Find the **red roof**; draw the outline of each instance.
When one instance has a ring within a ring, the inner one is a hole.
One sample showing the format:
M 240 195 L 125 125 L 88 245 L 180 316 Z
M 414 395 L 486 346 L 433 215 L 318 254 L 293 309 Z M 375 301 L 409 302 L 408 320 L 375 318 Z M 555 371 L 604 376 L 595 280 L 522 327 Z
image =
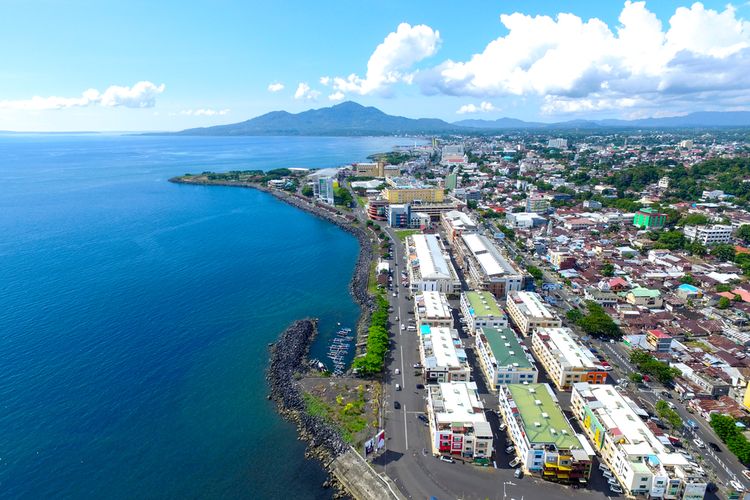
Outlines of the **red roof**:
M 649 334 L 657 338 L 661 338 L 663 339 L 668 338 L 672 338 L 671 337 L 662 331 L 657 329 L 653 329 L 655 330 L 648 330 L 648 334 Z

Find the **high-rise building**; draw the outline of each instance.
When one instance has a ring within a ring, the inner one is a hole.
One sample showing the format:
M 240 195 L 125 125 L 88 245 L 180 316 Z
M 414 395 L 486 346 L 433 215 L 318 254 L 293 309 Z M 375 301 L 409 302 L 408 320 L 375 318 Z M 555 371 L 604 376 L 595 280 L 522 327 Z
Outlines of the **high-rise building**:
M 550 139 L 548 142 L 548 147 L 550 148 L 563 149 L 567 149 L 568 143 L 567 139 L 560 138 L 556 138 L 554 139 Z
M 634 226 L 644 229 L 656 229 L 663 228 L 665 225 L 667 216 L 663 213 L 661 213 L 651 208 L 642 208 L 635 213 L 633 221 Z

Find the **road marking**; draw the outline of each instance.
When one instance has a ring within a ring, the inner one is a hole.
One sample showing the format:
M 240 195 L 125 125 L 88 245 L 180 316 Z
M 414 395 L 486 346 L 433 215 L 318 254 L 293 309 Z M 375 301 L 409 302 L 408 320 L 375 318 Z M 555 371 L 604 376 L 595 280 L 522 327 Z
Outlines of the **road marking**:
M 402 385 L 402 389 L 405 389 L 405 381 L 404 364 L 403 345 L 400 346 L 401 356 L 401 367 Z
M 408 450 L 408 433 L 406 411 L 406 406 L 404 406 L 404 420 L 405 440 L 405 450 Z

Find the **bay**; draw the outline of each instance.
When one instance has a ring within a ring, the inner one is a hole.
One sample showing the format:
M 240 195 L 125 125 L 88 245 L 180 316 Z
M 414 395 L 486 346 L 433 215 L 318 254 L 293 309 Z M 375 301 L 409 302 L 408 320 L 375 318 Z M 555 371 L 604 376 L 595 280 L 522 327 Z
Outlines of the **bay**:
M 318 351 L 340 322 L 353 327 L 360 311 L 347 292 L 357 253 L 357 240 L 335 226 L 279 202 L 267 194 L 248 189 L 168 184 L 167 178 L 189 172 L 286 167 L 327 167 L 345 164 L 410 141 L 395 138 L 159 137 L 91 135 L 0 135 L 0 387 L 0 498 L 329 498 L 331 493 L 319 487 L 326 477 L 319 464 L 305 460 L 293 426 L 278 417 L 266 396 L 267 345 L 294 319 L 313 315 L 322 319 Z

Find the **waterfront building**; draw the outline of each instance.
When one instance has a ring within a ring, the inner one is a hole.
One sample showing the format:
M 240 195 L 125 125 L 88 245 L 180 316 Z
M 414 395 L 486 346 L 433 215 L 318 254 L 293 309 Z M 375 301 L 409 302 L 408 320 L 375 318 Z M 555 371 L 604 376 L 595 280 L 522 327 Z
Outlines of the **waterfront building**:
M 477 225 L 468 214 L 457 210 L 451 210 L 441 214 L 440 218 L 442 227 L 451 244 L 455 244 L 460 236 L 465 233 L 472 233 L 477 231 Z
M 731 225 L 720 225 L 716 224 L 707 226 L 686 226 L 682 229 L 687 240 L 701 243 L 703 246 L 707 246 L 730 243 L 732 240 L 732 231 L 733 229 Z
M 561 320 L 545 306 L 539 294 L 534 292 L 518 291 L 512 291 L 508 293 L 508 297 L 506 305 L 508 314 L 512 322 L 524 336 L 529 336 L 534 328 L 556 328 L 562 326 Z
M 499 386 L 499 408 L 517 455 L 527 472 L 540 474 L 543 479 L 564 483 L 585 485 L 590 475 L 592 459 L 594 451 L 583 436 L 576 434 L 560 408 L 551 387 L 547 384 L 537 383 L 533 384 L 512 384 Z
M 389 206 L 388 200 L 372 197 L 368 199 L 368 203 L 366 209 L 367 214 L 369 219 L 374 220 L 380 220 L 382 221 L 387 220 L 387 210 Z
M 417 326 L 426 325 L 433 327 L 451 327 L 453 324 L 453 318 L 451 312 L 451 308 L 445 294 L 437 291 L 425 291 L 415 295 L 414 304 L 415 319 Z
M 634 213 L 633 225 L 642 229 L 655 229 L 664 228 L 666 221 L 666 214 L 657 211 L 651 208 L 643 208 Z
M 500 299 L 505 299 L 509 292 L 523 289 L 524 273 L 498 249 L 491 240 L 483 235 L 471 233 L 461 235 L 460 242 L 456 247 L 458 259 L 462 267 L 468 271 L 468 276 L 475 287 L 488 291 Z
M 395 228 L 406 228 L 410 227 L 411 215 L 411 206 L 408 204 L 391 204 L 387 206 L 386 210 L 388 225 Z
M 427 325 L 420 325 L 418 329 L 420 358 L 426 383 L 431 384 L 442 382 L 470 381 L 470 368 L 457 331 L 447 327 L 431 327 Z
M 337 185 L 336 177 L 332 176 L 318 176 L 314 178 L 313 185 L 313 194 L 315 198 L 330 205 L 334 205 L 335 202 L 334 197 L 334 190 Z
M 496 299 L 490 292 L 484 291 L 468 291 L 461 293 L 460 302 L 460 310 L 463 318 L 466 322 L 466 327 L 469 333 L 475 334 L 478 328 L 483 327 L 504 328 L 508 326 L 507 316 L 501 308 Z
M 352 164 L 352 169 L 356 176 L 364 177 L 387 178 L 397 176 L 400 174 L 400 167 L 396 165 L 386 165 L 385 162 L 379 161 L 380 162 L 362 163 L 356 163 Z
M 532 349 L 551 379 L 558 388 L 565 391 L 570 390 L 573 384 L 583 381 L 598 384 L 606 383 L 607 374 L 596 357 L 589 349 L 578 342 L 573 337 L 573 332 L 568 328 L 562 327 L 558 328 L 539 328 L 534 331 L 532 338 Z
M 390 204 L 401 204 L 414 202 L 423 203 L 442 203 L 444 200 L 444 192 L 442 188 L 428 185 L 412 179 L 399 177 L 392 177 L 385 179 L 388 185 L 383 192 L 383 196 Z
M 574 385 L 571 397 L 572 411 L 580 423 L 591 444 L 628 496 L 650 498 L 696 500 L 703 499 L 707 488 L 707 479 L 700 469 L 691 466 L 686 458 L 680 454 L 671 452 L 654 434 L 641 419 L 636 411 L 637 407 L 633 401 L 619 393 L 612 385 L 593 385 L 583 382 Z
M 508 328 L 500 329 L 485 326 L 478 328 L 475 339 L 478 359 L 489 388 L 496 391 L 500 385 L 506 384 L 531 383 L 537 383 L 538 372 L 534 363 L 514 332 Z
M 432 449 L 433 454 L 448 455 L 480 463 L 489 463 L 492 453 L 493 434 L 484 412 L 484 408 L 474 382 L 453 382 L 427 386 L 427 410 Z
M 424 291 L 439 291 L 449 295 L 457 294 L 460 290 L 460 282 L 456 273 L 440 242 L 435 235 L 425 235 L 419 234 L 409 236 L 406 241 L 408 257 L 407 268 L 409 276 L 411 290 L 415 292 Z

